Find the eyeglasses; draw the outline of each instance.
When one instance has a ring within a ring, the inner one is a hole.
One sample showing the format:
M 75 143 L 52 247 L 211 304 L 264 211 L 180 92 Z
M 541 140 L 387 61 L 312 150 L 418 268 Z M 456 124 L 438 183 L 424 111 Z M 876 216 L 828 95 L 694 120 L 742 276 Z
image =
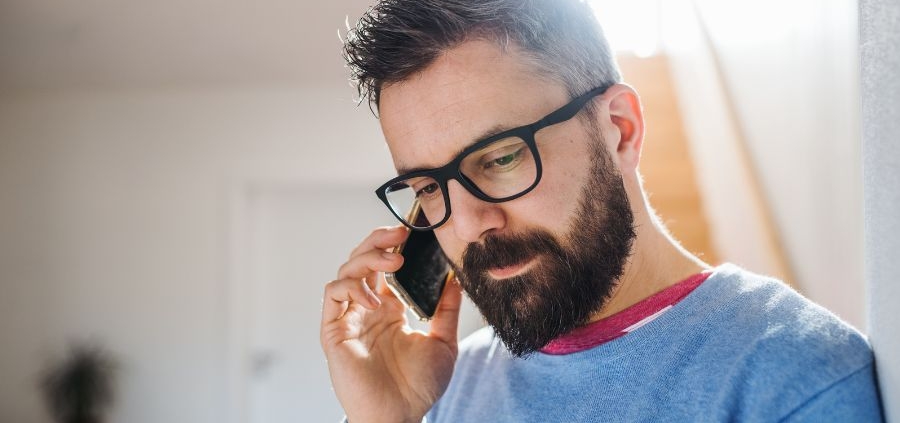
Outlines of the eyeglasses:
M 439 168 L 415 171 L 391 179 L 376 190 L 376 195 L 404 225 L 414 230 L 432 230 L 445 223 L 450 218 L 451 208 L 447 183 L 452 179 L 457 181 L 469 192 L 483 201 L 494 203 L 509 201 L 523 196 L 535 188 L 541 179 L 542 167 L 535 137 L 538 131 L 548 126 L 566 121 L 574 117 L 590 100 L 606 91 L 608 85 L 592 89 L 534 123 L 504 131 L 477 142 L 468 147 L 449 163 Z M 422 213 L 410 213 L 417 201 Z

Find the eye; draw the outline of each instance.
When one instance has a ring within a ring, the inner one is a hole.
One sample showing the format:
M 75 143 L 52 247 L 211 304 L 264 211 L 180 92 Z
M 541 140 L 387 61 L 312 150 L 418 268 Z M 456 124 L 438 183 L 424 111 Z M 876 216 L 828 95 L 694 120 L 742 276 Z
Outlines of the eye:
M 508 167 L 518 162 L 523 152 L 524 147 L 504 155 L 486 162 L 483 164 L 484 169 L 495 168 L 495 170 L 504 170 L 501 168 Z
M 429 196 L 433 195 L 439 191 L 439 187 L 438 184 L 433 182 L 428 184 L 422 188 L 416 191 L 416 197 Z
M 515 158 L 516 154 L 510 154 L 494 160 L 493 159 L 492 164 L 493 164 L 502 166 L 511 163 Z

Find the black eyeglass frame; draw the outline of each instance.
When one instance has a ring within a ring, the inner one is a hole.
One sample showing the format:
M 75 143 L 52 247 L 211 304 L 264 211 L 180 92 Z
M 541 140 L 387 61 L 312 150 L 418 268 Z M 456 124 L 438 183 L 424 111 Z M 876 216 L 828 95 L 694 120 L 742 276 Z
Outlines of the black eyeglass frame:
M 466 148 L 447 164 L 438 168 L 415 171 L 393 178 L 376 189 L 375 193 L 399 221 L 412 230 L 423 231 L 432 230 L 444 224 L 449 218 L 452 212 L 449 196 L 448 183 L 451 179 L 456 180 L 469 192 L 479 199 L 491 203 L 499 203 L 514 200 L 527 194 L 539 184 L 542 176 L 542 165 L 534 137 L 535 133 L 546 127 L 566 121 L 572 118 L 593 98 L 606 92 L 612 85 L 607 85 L 594 88 L 570 101 L 570 102 L 533 123 L 510 129 L 476 142 Z M 523 140 L 531 151 L 535 160 L 535 181 L 528 187 L 516 194 L 500 198 L 494 198 L 484 193 L 467 177 L 462 172 L 460 166 L 463 160 L 470 154 L 493 142 L 510 137 L 517 137 Z M 395 184 L 408 179 L 417 177 L 429 177 L 436 181 L 441 189 L 446 211 L 444 217 L 438 222 L 423 228 L 415 227 L 406 221 L 405 217 L 399 214 L 404 211 L 395 211 L 387 197 L 388 189 Z

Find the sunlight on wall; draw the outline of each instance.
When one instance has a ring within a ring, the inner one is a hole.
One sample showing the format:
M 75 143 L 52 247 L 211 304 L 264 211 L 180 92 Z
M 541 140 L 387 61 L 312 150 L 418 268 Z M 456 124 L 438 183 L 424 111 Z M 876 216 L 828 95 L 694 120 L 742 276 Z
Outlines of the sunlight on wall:
M 660 52 L 660 6 L 661 0 L 632 0 L 628 1 L 610 0 L 591 0 L 590 4 L 602 26 L 611 46 L 616 53 L 630 53 L 640 57 L 648 57 Z
M 705 16 L 704 23 L 715 36 L 715 42 L 734 48 L 754 47 L 771 43 L 789 43 L 797 39 L 798 34 L 809 31 L 817 25 L 821 25 L 821 20 L 809 18 L 826 9 L 827 4 L 818 0 L 757 0 L 752 7 L 736 6 L 730 2 L 702 0 L 696 0 L 696 9 Z
M 697 157 L 701 185 L 709 198 L 729 198 L 729 201 L 708 201 L 718 212 L 709 212 L 718 244 L 724 258 L 760 272 L 778 276 L 793 282 L 802 293 L 862 330 L 865 326 L 862 262 L 862 207 L 859 146 L 856 5 L 852 0 L 762 0 L 750 3 L 715 0 L 671 0 L 661 4 L 662 41 L 680 89 L 681 106 Z M 758 230 L 753 230 L 741 213 L 760 203 Z M 770 266 L 777 250 L 786 266 Z M 746 206 L 738 206 L 735 195 L 746 197 Z M 736 166 L 747 167 L 746 175 L 738 177 Z M 769 231 L 773 236 L 759 237 Z

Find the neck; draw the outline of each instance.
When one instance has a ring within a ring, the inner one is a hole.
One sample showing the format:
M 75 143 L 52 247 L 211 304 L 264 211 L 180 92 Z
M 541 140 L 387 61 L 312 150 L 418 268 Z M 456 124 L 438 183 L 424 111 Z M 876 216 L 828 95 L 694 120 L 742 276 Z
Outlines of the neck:
M 708 265 L 682 248 L 665 230 L 660 222 L 649 212 L 644 209 L 641 213 L 635 215 L 636 230 L 637 234 L 632 247 L 632 254 L 625 266 L 623 275 L 606 304 L 592 316 L 591 322 L 605 318 L 625 309 L 658 292 L 692 275 L 710 269 Z

